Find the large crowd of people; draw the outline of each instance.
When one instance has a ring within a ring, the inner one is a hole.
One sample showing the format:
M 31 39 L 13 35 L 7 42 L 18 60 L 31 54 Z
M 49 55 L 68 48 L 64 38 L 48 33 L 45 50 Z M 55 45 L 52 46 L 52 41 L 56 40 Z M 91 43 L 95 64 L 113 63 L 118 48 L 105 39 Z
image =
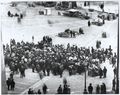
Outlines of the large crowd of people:
M 31 68 L 32 70 L 32 72 L 36 72 L 40 75 L 40 79 L 42 79 L 44 75 L 45 76 L 49 76 L 51 72 L 54 75 L 60 75 L 61 78 L 64 70 L 68 70 L 69 74 L 69 75 L 73 75 L 77 73 L 81 74 L 83 72 L 86 70 L 88 71 L 88 75 L 96 76 L 100 76 L 100 78 L 106 78 L 107 69 L 104 67 L 103 71 L 100 66 L 100 65 L 108 59 L 110 63 L 111 64 L 115 65 L 117 57 L 116 53 L 113 53 L 111 46 L 108 46 L 110 47 L 105 49 L 103 48 L 101 49 L 100 47 L 96 46 L 96 48 L 91 47 L 85 48 L 87 47 L 79 47 L 75 45 L 70 46 L 70 44 L 69 44 L 66 46 L 58 44 L 59 45 L 53 45 L 52 42 L 52 38 L 48 36 L 44 36 L 42 40 L 36 44 L 33 42 L 28 42 L 20 41 L 22 42 L 17 42 L 13 39 L 11 39 L 10 44 L 9 46 L 8 44 L 3 46 L 4 50 L 5 60 L 5 65 L 9 66 L 10 72 L 11 70 L 12 77 L 16 74 L 20 73 L 20 77 L 23 78 L 25 77 L 25 71 L 27 68 Z M 8 85 L 9 83 L 8 81 L 11 79 L 8 79 L 7 83 Z M 32 37 L 33 41 L 34 40 L 33 38 L 35 37 Z
M 76 45 L 70 46 L 70 44 L 68 44 L 66 48 L 64 45 L 52 45 L 52 38 L 45 36 L 42 41 L 37 44 L 21 41 L 22 42 L 16 42 L 13 38 L 13 41 L 12 39 L 9 46 L 7 43 L 6 47 L 4 44 L 5 63 L 5 64 L 9 66 L 10 70 L 14 73 L 16 72 L 16 73 L 20 72 L 21 73 L 21 77 L 25 77 L 25 69 L 30 68 L 32 68 L 33 73 L 35 71 L 37 71 L 39 73 L 41 71 L 43 71 L 44 75 L 48 75 L 49 77 L 50 70 L 54 75 L 58 75 L 62 76 L 62 74 L 63 70 L 67 69 L 68 70 L 70 75 L 77 73 L 81 74 L 81 73 L 85 71 L 85 67 L 87 67 L 87 70 L 94 70 L 92 71 L 99 69 L 98 72 L 100 69 L 101 71 L 100 66 L 101 63 L 106 61 L 106 59 L 109 59 L 111 64 L 115 65 L 117 57 L 116 53 L 113 53 L 111 47 L 104 49 L 103 48 L 101 49 L 97 46 L 96 45 L 96 49 L 92 47 L 90 48 L 89 46 L 88 48 L 75 46 Z

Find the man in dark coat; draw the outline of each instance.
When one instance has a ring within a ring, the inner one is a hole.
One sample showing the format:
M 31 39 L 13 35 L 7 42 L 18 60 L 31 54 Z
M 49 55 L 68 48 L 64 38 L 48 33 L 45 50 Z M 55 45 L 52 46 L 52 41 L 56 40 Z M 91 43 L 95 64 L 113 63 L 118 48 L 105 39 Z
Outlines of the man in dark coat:
M 103 71 L 103 75 L 105 79 L 106 77 L 107 70 L 106 67 L 104 67 Z
M 106 94 L 106 87 L 105 83 L 102 83 L 101 88 L 101 94 Z
M 36 71 L 35 70 L 35 65 L 33 64 L 31 65 L 32 69 L 32 72 Z
M 99 70 L 99 75 L 101 79 L 103 74 L 101 67 Z
M 113 70 L 114 74 L 114 78 L 116 75 L 116 66 Z
M 51 75 L 50 74 L 50 69 L 51 68 L 47 67 L 47 76 Z
M 103 85 L 103 93 L 106 94 L 106 87 L 105 83 L 101 84 Z
M 81 28 L 79 28 L 79 34 L 84 34 L 83 29 Z
M 68 85 L 67 92 L 67 94 L 70 94 L 71 92 L 70 85 Z
M 89 20 L 88 23 L 89 28 L 91 24 Z
M 68 94 L 68 89 L 67 84 L 64 84 L 63 93 L 64 94 Z
M 22 19 L 23 18 L 23 14 L 20 14 L 20 18 Z
M 70 29 L 71 38 L 73 34 L 71 30 Z
M 100 94 L 100 87 L 101 86 L 97 85 L 96 90 L 96 94 Z
M 99 41 L 96 41 L 96 47 L 97 49 L 100 48 L 100 45 Z
M 92 94 L 93 88 L 92 83 L 90 83 L 88 87 L 89 94 Z
M 11 84 L 11 90 L 14 90 L 15 86 L 15 82 L 14 79 L 12 79 Z
M 29 94 L 34 94 L 32 89 L 30 87 L 28 93 Z
M 25 68 L 22 64 L 20 70 L 21 76 L 22 78 L 25 77 Z
M 43 94 L 46 94 L 47 93 L 47 89 L 48 89 L 45 83 L 42 88 L 43 90 Z
M 6 82 L 6 83 L 8 87 L 8 91 L 11 84 L 11 81 L 9 77 L 7 81 Z
M 57 94 L 62 94 L 62 89 L 61 84 L 57 90 Z
M 38 88 L 38 93 L 36 94 L 41 94 L 40 88 L 39 90 Z
M 100 88 L 101 88 L 101 94 L 104 94 L 104 90 L 103 83 Z
M 9 10 L 8 12 L 8 16 L 10 17 L 11 16 L 11 12 Z
M 73 32 L 73 37 L 75 37 L 75 32 Z
M 115 91 L 115 77 L 112 82 L 112 90 Z

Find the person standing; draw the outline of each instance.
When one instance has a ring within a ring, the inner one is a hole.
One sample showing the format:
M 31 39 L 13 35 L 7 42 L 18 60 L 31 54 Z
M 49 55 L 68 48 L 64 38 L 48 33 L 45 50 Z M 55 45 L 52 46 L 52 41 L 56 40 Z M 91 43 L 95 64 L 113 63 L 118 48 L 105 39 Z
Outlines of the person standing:
M 76 37 L 75 32 L 73 32 L 73 37 Z
M 35 65 L 33 64 L 31 65 L 32 69 L 32 72 L 36 71 L 35 70 Z
M 91 82 L 88 87 L 89 94 L 92 94 L 93 90 L 93 87 Z
M 34 36 L 32 36 L 32 42 L 34 42 Z
M 23 14 L 20 14 L 20 18 L 22 19 L 23 18 Z
M 88 23 L 89 28 L 91 24 L 89 20 Z
M 100 94 L 100 88 L 99 83 L 96 88 L 96 94 Z
M 17 22 L 20 23 L 21 23 L 21 18 L 19 17 L 17 17 Z
M 106 94 L 106 87 L 105 83 L 102 83 L 101 88 L 101 94 Z
M 104 78 L 106 78 L 106 76 L 107 70 L 105 66 L 104 65 L 103 74 Z
M 104 88 L 102 83 L 101 88 L 101 94 L 104 94 Z
M 8 91 L 11 84 L 11 81 L 9 77 L 8 80 L 6 82 L 8 89 Z
M 96 41 L 96 47 L 97 49 L 101 47 L 100 44 L 101 46 L 101 41 Z
M 11 90 L 14 90 L 15 86 L 15 82 L 14 79 L 12 79 L 11 84 Z
M 79 34 L 84 34 L 83 29 L 81 28 L 79 28 Z
M 112 90 L 115 91 L 115 77 L 112 81 Z
M 57 94 L 62 94 L 63 91 L 61 86 L 61 84 L 57 90 Z
M 39 89 L 38 88 L 38 93 L 36 94 L 41 94 L 41 90 Z
M 105 83 L 101 84 L 103 85 L 103 93 L 106 94 L 106 87 Z
M 67 84 L 64 84 L 63 93 L 64 94 L 68 94 L 68 88 Z
M 71 38 L 73 34 L 71 30 L 70 29 Z
M 9 10 L 8 12 L 8 16 L 10 17 L 11 16 L 11 12 Z
M 47 71 L 47 76 L 51 75 L 50 74 L 50 68 L 48 66 Z
M 25 77 L 25 68 L 22 64 L 20 69 L 21 77 L 20 75 L 21 78 Z
M 99 70 L 99 75 L 101 79 L 103 74 L 101 67 Z
M 43 94 L 46 94 L 47 93 L 47 89 L 48 89 L 45 83 L 42 88 L 43 90 Z
M 67 93 L 67 94 L 71 94 L 71 91 L 70 86 L 69 84 L 67 90 L 68 88 Z
M 116 75 L 116 66 L 113 70 L 114 74 L 114 79 Z
M 30 88 L 29 87 L 28 94 L 34 94 L 33 90 Z

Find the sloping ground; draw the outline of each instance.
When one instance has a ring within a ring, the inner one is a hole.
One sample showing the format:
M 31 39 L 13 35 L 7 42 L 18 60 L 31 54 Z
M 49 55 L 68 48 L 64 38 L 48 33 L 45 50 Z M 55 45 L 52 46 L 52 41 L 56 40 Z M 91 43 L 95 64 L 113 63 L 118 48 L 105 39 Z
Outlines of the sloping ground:
M 15 83 L 15 87 L 14 91 L 10 91 L 9 89 L 8 93 L 11 94 L 17 94 L 21 93 L 26 89 L 27 89 L 32 85 L 33 85 L 40 80 L 40 79 L 37 73 L 32 73 L 32 70 L 31 69 L 27 69 L 25 72 L 26 76 L 24 78 L 20 78 L 20 75 L 19 74 L 15 74 L 14 77 Z M 6 79 L 9 77 L 10 71 L 8 67 L 6 67 Z
M 61 83 L 62 86 L 63 84 L 63 80 L 66 76 L 69 85 L 70 85 L 72 95 L 73 94 L 82 94 L 84 90 L 84 73 L 80 75 L 75 75 L 69 76 L 67 71 L 64 71 L 63 76 L 63 78 L 60 78 L 60 76 L 56 76 L 50 75 L 49 77 L 45 77 L 34 85 L 29 88 L 33 88 L 36 92 L 39 89 L 41 89 L 42 92 L 42 86 L 44 82 L 47 85 L 48 89 L 48 94 L 53 94 L 57 93 L 57 89 Z M 114 93 L 110 91 L 112 91 L 112 81 L 114 77 L 112 65 L 110 65 L 108 59 L 106 62 L 101 64 L 101 68 L 103 68 L 105 65 L 107 69 L 107 78 L 103 78 L 101 79 L 97 76 L 98 77 L 93 77 L 87 76 L 87 88 L 90 82 L 91 84 L 92 82 L 93 88 L 93 93 L 96 93 L 96 88 L 97 84 L 102 85 L 100 84 L 105 83 L 106 85 L 107 93 L 112 93 L 110 94 Z M 22 93 L 20 94 L 27 93 L 28 89 L 26 90 Z

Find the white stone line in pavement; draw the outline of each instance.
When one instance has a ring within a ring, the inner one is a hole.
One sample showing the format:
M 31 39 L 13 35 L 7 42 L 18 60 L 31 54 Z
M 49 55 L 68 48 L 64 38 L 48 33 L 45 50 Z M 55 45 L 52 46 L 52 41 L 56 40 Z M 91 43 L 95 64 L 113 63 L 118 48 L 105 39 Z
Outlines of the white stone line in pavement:
M 42 80 L 40 80 L 33 85 L 29 87 L 21 93 L 19 95 L 27 94 L 27 93 L 30 87 L 31 88 L 36 89 L 38 87 L 50 78 L 51 77 L 47 77 L 43 78 Z

